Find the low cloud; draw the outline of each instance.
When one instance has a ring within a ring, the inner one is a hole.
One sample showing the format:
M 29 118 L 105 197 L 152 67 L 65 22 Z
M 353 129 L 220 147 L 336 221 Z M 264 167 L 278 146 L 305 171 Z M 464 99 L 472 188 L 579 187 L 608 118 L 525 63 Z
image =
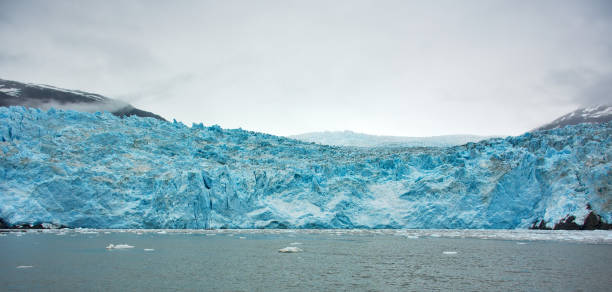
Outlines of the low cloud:
M 612 103 L 612 72 L 600 73 L 593 70 L 582 68 L 575 68 L 573 69 L 558 70 L 551 73 L 550 79 L 551 85 L 559 88 L 562 92 L 570 97 L 573 102 L 582 106 L 604 105 L 608 105 Z
M 52 108 L 56 109 L 71 110 L 85 112 L 102 112 L 106 111 L 110 112 L 114 112 L 130 105 L 122 101 L 112 100 L 103 102 L 89 103 L 82 102 L 78 103 L 64 103 L 53 101 L 45 101 L 30 99 L 22 102 L 21 104 L 28 107 L 38 108 L 44 110 L 48 110 Z
M 596 105 L 603 104 L 608 105 L 612 104 L 612 73 L 608 73 L 599 76 L 599 78 L 590 84 L 582 90 L 582 96 L 579 97 L 582 102 L 582 104 L 586 106 L 591 105 Z

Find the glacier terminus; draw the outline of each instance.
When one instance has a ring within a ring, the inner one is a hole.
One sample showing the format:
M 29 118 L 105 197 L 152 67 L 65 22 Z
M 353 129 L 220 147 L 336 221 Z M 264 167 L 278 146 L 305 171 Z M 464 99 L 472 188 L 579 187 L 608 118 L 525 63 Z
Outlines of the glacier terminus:
M 584 124 L 528 133 L 517 137 L 495 138 L 453 147 L 394 147 L 356 148 L 319 145 L 261 133 L 196 124 L 190 127 L 180 123 L 133 116 L 122 118 L 106 113 L 88 113 L 50 109 L 46 111 L 21 107 L 2 107 L 0 111 L 0 218 L 8 224 L 52 224 L 73 227 L 104 228 L 484 228 L 488 229 L 527 228 L 540 221 L 551 225 L 573 216 L 581 223 L 591 211 L 610 223 L 612 217 L 612 123 Z

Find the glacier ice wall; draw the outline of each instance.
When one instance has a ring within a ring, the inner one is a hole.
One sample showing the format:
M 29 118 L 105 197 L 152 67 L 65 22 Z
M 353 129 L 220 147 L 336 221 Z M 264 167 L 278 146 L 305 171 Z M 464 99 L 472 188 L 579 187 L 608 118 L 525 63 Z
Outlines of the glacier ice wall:
M 0 217 L 12 224 L 46 222 L 75 227 L 110 228 L 469 228 L 526 228 L 538 219 L 553 223 L 572 213 L 579 223 L 588 214 L 587 204 L 609 222 L 612 217 L 612 147 L 612 123 L 596 125 L 581 125 L 447 148 L 376 148 L 366 149 L 324 146 L 239 129 L 229 130 L 195 124 L 191 127 L 149 118 L 118 118 L 107 113 L 84 113 L 54 110 L 44 111 L 19 107 L 0 108 Z

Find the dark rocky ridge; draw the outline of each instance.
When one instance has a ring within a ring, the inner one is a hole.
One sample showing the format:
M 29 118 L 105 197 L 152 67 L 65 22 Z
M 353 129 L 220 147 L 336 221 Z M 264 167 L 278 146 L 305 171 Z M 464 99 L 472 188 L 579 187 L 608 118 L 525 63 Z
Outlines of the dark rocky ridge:
M 612 120 L 612 106 L 606 105 L 600 105 L 586 108 L 581 108 L 560 117 L 551 122 L 536 129 L 533 131 L 544 130 L 548 130 L 556 128 L 560 128 L 571 125 L 575 125 L 583 123 L 604 123 Z
M 27 224 L 29 223 L 21 224 L 17 224 L 13 225 L 8 223 L 2 218 L 0 218 L 0 229 L 57 229 L 68 228 L 67 226 L 48 223 L 41 223 Z
M 534 222 L 530 229 L 547 230 L 612 230 L 612 225 L 602 220 L 601 216 L 597 214 L 592 210 L 587 216 L 584 221 L 582 225 L 580 225 L 575 222 L 576 216 L 570 215 L 556 223 L 553 228 L 548 227 L 546 222 L 543 220 Z
M 45 85 L 28 84 L 14 81 L 0 79 L 0 106 L 22 106 L 47 110 L 52 107 L 55 108 L 90 112 L 107 111 L 119 117 L 129 116 L 150 117 L 161 120 L 165 120 L 164 118 L 156 114 L 136 108 L 127 103 L 96 94 L 75 90 L 68 90 Z

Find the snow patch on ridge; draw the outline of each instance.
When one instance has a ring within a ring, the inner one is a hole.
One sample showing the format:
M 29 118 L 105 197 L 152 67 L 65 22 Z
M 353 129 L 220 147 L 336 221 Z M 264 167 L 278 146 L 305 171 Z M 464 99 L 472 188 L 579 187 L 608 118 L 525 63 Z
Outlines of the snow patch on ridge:
M 1 92 L 14 97 L 18 97 L 19 95 L 21 90 L 17 88 L 7 88 L 3 86 L 5 85 L 0 85 L 0 92 Z

